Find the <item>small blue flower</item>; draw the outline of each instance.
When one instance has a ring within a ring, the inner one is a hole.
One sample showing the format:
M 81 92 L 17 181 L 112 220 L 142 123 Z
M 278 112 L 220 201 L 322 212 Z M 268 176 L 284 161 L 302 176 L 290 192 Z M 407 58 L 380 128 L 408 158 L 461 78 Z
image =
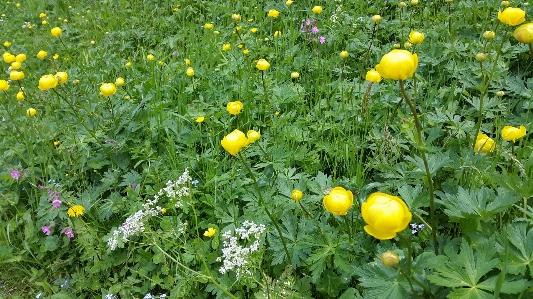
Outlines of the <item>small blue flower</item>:
M 38 294 L 37 294 L 35 298 L 37 299 L 42 298 L 40 297 L 44 294 L 40 293 Z

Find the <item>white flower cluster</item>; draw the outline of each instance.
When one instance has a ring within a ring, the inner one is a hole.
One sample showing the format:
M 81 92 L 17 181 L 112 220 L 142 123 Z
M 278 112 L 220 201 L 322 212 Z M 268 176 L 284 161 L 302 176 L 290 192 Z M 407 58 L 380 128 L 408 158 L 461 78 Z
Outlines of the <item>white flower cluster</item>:
M 235 229 L 235 234 L 231 231 L 227 231 L 222 234 L 223 244 L 222 253 L 222 257 L 217 258 L 217 262 L 223 262 L 223 266 L 218 270 L 222 275 L 230 271 L 234 270 L 238 279 L 244 274 L 250 275 L 251 273 L 249 269 L 249 263 L 248 259 L 251 254 L 259 249 L 260 241 L 260 236 L 265 232 L 266 228 L 263 224 L 258 225 L 253 222 L 246 220 L 241 227 Z M 253 243 L 248 247 L 239 245 L 239 240 L 250 240 L 251 235 L 254 238 Z
M 189 196 L 189 183 L 191 182 L 191 178 L 189 175 L 188 169 L 187 167 L 181 176 L 180 176 L 178 180 L 174 181 L 169 180 L 166 185 L 166 187 L 160 190 L 155 197 L 154 200 L 158 200 L 162 196 L 166 196 L 171 200 L 178 199 L 175 205 L 176 208 L 181 208 L 183 204 L 179 199 L 186 196 Z

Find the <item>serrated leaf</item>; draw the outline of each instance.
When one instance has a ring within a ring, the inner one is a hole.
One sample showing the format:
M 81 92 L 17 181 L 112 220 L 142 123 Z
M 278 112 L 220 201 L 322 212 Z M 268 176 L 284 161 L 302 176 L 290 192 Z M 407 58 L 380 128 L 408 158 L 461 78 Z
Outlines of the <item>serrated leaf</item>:
M 409 298 L 410 290 L 409 284 L 403 276 L 395 269 L 386 267 L 380 263 L 376 263 L 374 264 L 367 264 L 362 268 L 354 267 L 354 274 L 360 277 L 361 286 L 366 288 L 363 294 L 364 298 L 377 298 L 400 299 Z
M 529 267 L 530 273 L 533 271 L 533 228 L 527 231 L 527 225 L 524 223 L 514 223 L 507 228 L 507 233 L 509 241 L 513 246 L 510 246 L 507 262 L 507 269 L 510 274 L 520 274 L 524 275 L 527 267 Z

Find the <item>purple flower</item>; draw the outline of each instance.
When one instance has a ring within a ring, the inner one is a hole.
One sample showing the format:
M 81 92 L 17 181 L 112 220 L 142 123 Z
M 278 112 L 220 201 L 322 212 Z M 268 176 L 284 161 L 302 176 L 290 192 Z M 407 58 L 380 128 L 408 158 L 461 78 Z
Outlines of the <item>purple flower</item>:
M 50 235 L 51 231 L 50 232 L 50 227 L 48 226 L 42 226 L 42 228 L 43 234 L 44 232 L 47 236 Z
M 320 36 L 318 39 L 321 44 L 324 44 L 326 42 L 326 38 L 324 36 Z
M 73 238 L 74 236 L 73 232 L 71 227 L 67 227 L 63 229 L 62 232 L 63 233 L 69 238 Z
M 55 199 L 55 201 L 54 199 L 52 203 L 55 209 L 56 208 L 57 208 L 61 206 L 62 203 L 63 202 L 57 199 Z
M 11 173 L 11 177 L 16 180 L 18 180 L 20 177 L 20 172 L 18 171 L 12 171 Z
M 132 183 L 131 186 L 131 188 L 135 190 L 135 189 L 137 185 L 136 183 Z
M 311 20 L 309 19 L 306 20 L 306 24 L 307 26 L 311 25 Z
M 38 184 L 37 187 L 39 189 L 43 189 L 44 187 L 42 185 Z
M 311 33 L 316 34 L 320 31 L 318 29 L 316 26 L 312 27 L 311 32 Z
M 178 51 L 173 51 L 172 55 L 175 56 L 179 55 Z

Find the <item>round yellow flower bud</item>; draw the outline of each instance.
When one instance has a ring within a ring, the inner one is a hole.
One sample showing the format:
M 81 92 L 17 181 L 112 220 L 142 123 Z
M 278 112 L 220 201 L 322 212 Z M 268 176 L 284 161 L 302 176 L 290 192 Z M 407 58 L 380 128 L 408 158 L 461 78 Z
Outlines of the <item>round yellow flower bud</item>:
M 363 220 L 368 224 L 363 229 L 370 235 L 381 240 L 386 240 L 394 238 L 398 232 L 402 232 L 406 228 L 413 217 L 404 201 L 398 197 L 379 192 L 375 192 L 370 195 L 361 207 Z
M 62 29 L 58 27 L 55 27 L 51 29 L 51 35 L 55 37 L 58 37 L 62 35 Z
M 516 28 L 514 32 L 514 36 L 516 40 L 522 43 L 528 44 L 533 42 L 533 23 L 525 23 L 527 24 L 523 24 Z
M 382 254 L 380 259 L 383 264 L 384 265 L 388 267 L 393 267 L 398 264 L 400 260 L 398 255 L 392 251 L 390 249 Z
M 291 75 L 291 79 L 298 79 L 300 76 L 301 75 L 297 72 L 292 72 Z
M 262 135 L 258 132 L 254 130 L 249 130 L 247 133 L 248 142 L 251 143 L 253 143 L 258 140 L 261 136 Z
M 228 102 L 227 106 L 227 110 L 230 114 L 235 115 L 236 115 L 240 114 L 242 109 L 243 109 L 243 106 L 242 102 L 238 101 L 233 101 L 235 102 Z
M 47 56 L 47 52 L 42 50 L 41 50 L 37 53 L 37 57 L 42 60 L 43 59 Z
M 250 32 L 255 33 L 258 31 L 258 28 L 254 28 L 256 27 L 252 28 L 251 27 Z
M 502 138 L 507 141 L 512 141 L 513 143 L 517 140 L 525 136 L 526 134 L 526 128 L 522 125 L 518 128 L 510 126 L 505 126 L 502 130 Z
M 60 145 L 60 141 L 54 141 L 53 143 L 55 147 L 56 145 L 56 147 Z
M 161 214 L 165 214 L 167 212 L 166 208 L 162 208 L 161 210 Z
M 300 201 L 303 197 L 303 192 L 300 190 L 296 189 L 291 192 L 291 196 L 292 200 L 296 201 L 296 202 Z
M 281 36 L 281 32 L 279 31 L 275 31 L 274 35 L 272 35 L 276 38 L 280 36 Z
M 508 7 L 510 4 L 510 2 L 508 1 L 501 1 L 501 6 L 504 7 Z
M 158 66 L 161 67 L 165 65 L 166 64 L 162 61 L 158 61 Z
M 410 4 L 411 2 L 411 5 L 418 5 L 419 4 L 419 0 L 411 0 Z
M 189 59 L 184 59 L 185 65 L 188 66 L 189 66 L 191 62 L 190 61 Z
M 0 91 L 7 91 L 9 88 L 9 83 L 5 80 L 0 80 Z
M 344 50 L 340 52 L 339 55 L 341 58 L 345 59 L 349 57 L 349 53 L 346 51 Z
M 91 39 L 90 44 L 94 46 L 95 44 L 96 46 L 96 43 L 93 39 L 92 41 Z
M 487 153 L 492 152 L 496 149 L 496 145 L 493 139 L 489 138 L 486 134 L 480 133 L 477 135 L 476 142 L 474 147 L 474 151 L 477 152 L 481 151 L 483 153 Z
M 124 65 L 127 67 L 131 67 L 132 63 L 130 62 L 128 62 Z
M 498 19 L 503 23 L 511 26 L 515 26 L 520 24 L 524 22 L 525 20 L 525 16 L 526 12 L 523 10 L 519 8 L 508 7 L 502 12 L 498 12 Z
M 485 53 L 477 53 L 475 57 L 476 61 L 481 62 L 485 61 L 487 57 L 487 54 Z
M 57 77 L 51 74 L 47 74 L 49 75 L 45 75 L 40 78 L 38 88 L 41 90 L 47 90 L 53 88 L 54 88 L 58 85 L 58 81 Z
M 503 91 L 500 91 L 496 92 L 496 95 L 499 97 L 503 97 L 505 94 L 505 92 Z
M 413 45 L 413 44 L 408 41 L 407 40 L 404 44 L 404 48 L 407 49 L 411 49 Z
M 45 18 L 46 16 L 46 14 L 44 13 L 40 13 L 39 16 L 39 18 Z
M 15 61 L 16 60 L 16 56 L 8 52 L 5 52 L 2 56 L 6 64 L 7 63 L 9 64 Z
M 284 3 L 288 6 L 290 6 L 294 3 L 293 2 L 292 0 L 288 0 Z
M 47 20 L 42 20 L 41 24 L 42 22 L 42 25 L 47 25 L 48 24 Z
M 376 83 L 381 81 L 382 79 L 381 75 L 374 69 L 370 69 L 366 74 L 366 75 L 365 79 L 370 82 Z
M 68 74 L 65 72 L 57 72 L 56 75 L 57 80 L 58 78 L 58 83 L 61 84 L 66 83 L 68 80 Z
M 14 70 L 10 72 L 10 78 L 12 81 L 16 81 L 21 80 L 24 78 L 24 73 L 21 71 Z
M 126 83 L 125 82 L 124 78 L 120 77 L 116 79 L 115 84 L 117 86 L 122 86 Z
M 353 204 L 353 195 L 351 191 L 347 190 L 342 187 L 334 187 L 330 192 L 330 193 L 323 198 L 323 204 L 327 211 L 335 215 L 339 216 L 346 215 L 349 210 Z
M 15 60 L 17 62 L 21 63 L 25 61 L 27 57 L 26 54 L 21 54 L 23 53 L 16 55 Z
M 272 9 L 268 12 L 267 16 L 273 18 L 277 18 L 279 15 L 279 11 L 275 10 L 276 9 Z
M 258 69 L 262 71 L 263 71 L 267 70 L 270 66 L 270 64 L 264 59 L 260 59 L 257 61 L 256 68 Z
M 251 52 L 247 49 L 246 49 L 242 51 L 244 55 L 247 55 Z
M 399 7 L 405 7 L 408 5 L 406 3 L 402 1 L 403 2 L 400 2 L 398 3 Z
M 19 62 L 15 61 L 13 62 L 12 62 L 10 67 L 11 67 L 12 70 L 17 70 L 21 68 L 22 64 Z
M 25 96 L 23 91 L 19 91 L 16 96 L 16 99 L 20 102 L 24 100 Z
M 241 19 L 241 15 L 239 14 L 232 14 L 231 18 L 232 18 L 233 21 L 240 21 Z
M 393 48 L 396 49 L 400 49 L 401 47 L 401 45 L 397 43 L 393 45 Z
M 154 55 L 150 54 L 148 55 L 146 56 L 148 57 L 146 57 L 148 61 L 153 61 L 155 59 Z
M 11 42 L 7 41 L 5 41 L 3 45 L 4 45 L 4 47 L 8 48 L 13 44 Z
M 495 32 L 493 31 L 486 31 L 483 33 L 483 37 L 488 40 L 493 39 L 494 39 L 495 35 Z
M 371 18 L 372 22 L 377 23 L 379 23 L 382 19 L 383 18 L 379 15 L 373 15 Z
M 204 116 L 198 116 L 195 121 L 198 123 L 200 123 L 204 122 L 205 118 Z
M 248 145 L 248 140 L 242 131 L 241 131 L 237 129 L 232 132 L 224 137 L 221 142 L 222 147 L 229 153 L 232 155 L 237 155 L 240 151 L 240 150 Z
M 410 43 L 415 44 L 421 44 L 423 41 L 425 36 L 424 35 L 424 34 L 417 31 L 411 31 L 409 35 L 409 39 L 408 39 Z
M 100 91 L 102 95 L 108 97 L 112 95 L 117 91 L 116 87 L 114 83 L 103 83 L 100 87 Z
M 186 71 L 186 75 L 190 77 L 194 76 L 195 73 L 193 68 L 192 67 L 188 67 Z
M 32 108 L 28 108 L 26 112 L 27 116 L 32 117 L 34 117 L 35 116 L 37 112 L 36 109 Z
M 229 51 L 231 48 L 231 44 L 229 43 L 223 44 L 223 48 L 222 46 L 223 51 Z
M 380 63 L 376 65 L 376 69 L 383 78 L 398 80 L 404 80 L 412 77 L 418 66 L 418 59 L 417 54 L 412 54 L 406 50 L 400 50 L 394 49 L 382 57 Z
M 214 28 L 214 24 L 210 23 L 206 23 L 204 26 L 204 29 L 208 30 L 212 30 Z
M 315 6 L 312 8 L 312 12 L 316 14 L 318 14 L 322 13 L 323 9 L 322 6 Z

